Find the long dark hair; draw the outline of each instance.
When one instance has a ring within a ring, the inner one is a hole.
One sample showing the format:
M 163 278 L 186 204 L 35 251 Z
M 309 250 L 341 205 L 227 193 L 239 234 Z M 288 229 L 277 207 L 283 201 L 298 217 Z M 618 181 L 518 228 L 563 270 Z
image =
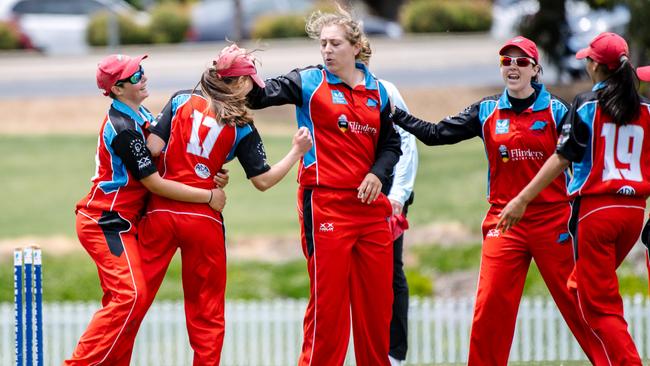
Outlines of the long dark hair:
M 626 56 L 621 57 L 621 64 L 614 72 L 605 71 L 609 75 L 605 82 L 605 86 L 597 91 L 598 102 L 604 112 L 610 116 L 616 125 L 624 125 L 634 120 L 639 116 L 640 110 L 640 97 L 638 92 L 639 82 L 634 69 Z M 606 68 L 605 64 L 597 66 Z

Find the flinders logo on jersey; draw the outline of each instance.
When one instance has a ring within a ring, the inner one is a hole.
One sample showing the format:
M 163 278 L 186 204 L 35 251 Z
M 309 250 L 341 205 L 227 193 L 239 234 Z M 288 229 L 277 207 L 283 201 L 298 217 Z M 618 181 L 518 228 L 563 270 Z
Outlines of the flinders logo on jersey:
M 496 122 L 495 134 L 506 134 L 509 132 L 509 128 L 510 120 L 508 119 L 498 119 Z
M 339 116 L 338 121 L 338 126 L 341 131 L 345 133 L 348 129 L 348 122 L 347 117 L 343 114 Z
M 513 149 L 509 149 L 504 145 L 500 145 L 498 149 L 499 150 L 499 154 L 503 162 L 505 163 L 511 160 L 513 161 L 534 160 L 540 160 L 544 159 L 545 154 L 541 151 L 537 151 L 529 149 L 521 149 L 517 148 Z
M 338 119 L 337 123 L 340 130 L 344 133 L 348 131 L 357 134 L 364 134 L 373 135 L 377 134 L 377 128 L 373 127 L 368 124 L 362 124 L 358 122 L 354 121 L 349 121 L 346 115 L 341 114 Z

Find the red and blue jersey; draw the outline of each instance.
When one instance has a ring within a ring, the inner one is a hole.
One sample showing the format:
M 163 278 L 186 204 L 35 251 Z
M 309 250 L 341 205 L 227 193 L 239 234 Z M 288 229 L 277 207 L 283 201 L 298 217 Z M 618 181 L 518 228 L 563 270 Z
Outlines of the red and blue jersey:
M 158 162 L 162 177 L 196 187 L 206 189 L 214 188 L 213 177 L 225 164 L 237 156 L 249 179 L 270 170 L 261 138 L 252 124 L 241 126 L 229 125 L 217 120 L 207 100 L 200 91 L 183 90 L 174 94 L 150 129 L 152 133 L 162 138 L 167 143 Z M 206 204 L 195 204 L 174 201 L 155 196 L 152 199 L 152 205 L 159 207 L 163 201 L 166 206 L 193 207 L 212 216 L 213 212 Z
M 519 111 L 515 111 L 506 90 L 502 94 L 488 97 L 470 106 L 458 115 L 448 117 L 435 124 L 420 120 L 399 109 L 393 115 L 393 121 L 427 145 L 453 144 L 479 135 L 483 140 L 488 161 L 488 181 L 487 196 L 489 203 L 497 205 L 505 205 L 521 191 L 534 177 L 548 158 L 554 153 L 562 121 L 568 110 L 566 103 L 549 93 L 542 84 L 532 83 L 535 93 L 531 100 L 531 104 Z M 568 200 L 566 186 L 567 176 L 559 176 L 531 202 L 541 203 L 564 202 Z
M 341 189 L 356 189 L 368 173 L 372 172 L 386 184 L 400 155 L 400 139 L 388 115 L 390 110 L 389 99 L 385 88 L 363 65 L 359 63 L 355 66 L 365 74 L 363 83 L 352 88 L 322 66 L 294 70 L 288 74 L 275 78 L 267 79 L 265 88 L 255 87 L 248 97 L 251 108 L 262 108 L 274 105 L 295 104 L 298 127 L 307 127 L 311 133 L 315 144 L 304 156 L 300 164 L 298 180 L 302 187 L 323 187 Z
M 557 152 L 572 162 L 573 176 L 569 184 L 569 192 L 572 196 L 599 195 L 616 195 L 646 197 L 650 194 L 650 138 L 645 136 L 650 134 L 650 101 L 642 97 L 639 115 L 636 119 L 624 125 L 616 125 L 611 118 L 602 109 L 598 102 L 597 91 L 605 85 L 601 83 L 595 85 L 592 91 L 580 94 L 575 99 L 567 118 L 558 146 Z
M 96 164 L 96 172 L 92 178 L 93 186 L 89 194 L 77 203 L 77 210 L 86 209 L 117 212 L 127 219 L 139 216 L 142 212 L 148 190 L 141 184 L 139 180 L 157 172 L 149 151 L 146 146 L 147 127 L 154 119 L 152 114 L 145 108 L 141 106 L 137 112 L 133 110 L 125 104 L 115 99 L 112 103 L 106 116 L 101 126 L 95 158 Z

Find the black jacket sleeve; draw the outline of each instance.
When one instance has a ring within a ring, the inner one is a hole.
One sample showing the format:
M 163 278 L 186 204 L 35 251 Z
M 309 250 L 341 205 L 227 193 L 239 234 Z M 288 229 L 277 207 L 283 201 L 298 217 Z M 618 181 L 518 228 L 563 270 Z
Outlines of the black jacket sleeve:
M 380 128 L 375 161 L 370 171 L 379 178 L 384 186 L 392 175 L 394 167 L 398 161 L 401 154 L 401 141 L 400 136 L 394 128 L 390 115 L 391 108 L 389 103 L 381 113 L 380 118 L 381 123 Z
M 578 95 L 573 102 L 571 107 L 565 116 L 562 123 L 562 129 L 557 148 L 557 153 L 561 155 L 571 162 L 580 162 L 584 156 L 587 146 L 591 136 L 588 126 L 580 117 L 577 112 L 584 102 L 584 97 Z
M 122 160 L 127 169 L 136 179 L 140 180 L 149 176 L 157 172 L 157 169 L 153 162 L 150 152 L 147 148 L 144 140 L 140 133 L 130 128 L 119 133 L 112 141 L 111 146 L 115 152 Z
M 265 79 L 265 87 L 261 88 L 255 84 L 252 90 L 247 96 L 247 101 L 250 108 L 255 109 L 260 109 L 268 107 L 289 104 L 293 104 L 298 106 L 302 106 L 302 84 L 299 69 L 295 69 L 287 74 L 274 78 Z
M 431 123 L 417 118 L 398 108 L 392 115 L 393 122 L 414 136 L 425 144 L 430 146 L 435 145 L 454 144 L 458 142 L 478 136 L 482 136 L 481 125 L 478 115 L 479 114 L 480 102 L 470 106 L 456 116 L 449 116 L 437 123 Z
M 173 96 L 166 104 L 163 109 L 157 117 L 155 123 L 149 127 L 149 131 L 154 134 L 161 138 L 166 144 L 169 140 L 171 131 L 172 111 L 172 106 Z
M 235 149 L 235 155 L 238 159 L 246 174 L 247 179 L 263 174 L 271 169 L 267 161 L 267 157 L 261 137 L 256 129 L 253 126 L 253 131 L 247 135 L 240 141 Z

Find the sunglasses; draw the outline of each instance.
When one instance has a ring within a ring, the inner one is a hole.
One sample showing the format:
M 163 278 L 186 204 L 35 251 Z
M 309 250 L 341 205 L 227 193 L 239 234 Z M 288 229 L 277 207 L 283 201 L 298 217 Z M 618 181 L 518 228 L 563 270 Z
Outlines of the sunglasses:
M 528 57 L 519 57 L 501 56 L 500 58 L 500 62 L 501 66 L 505 66 L 507 67 L 512 65 L 513 64 L 519 67 L 526 67 L 532 64 L 532 65 L 536 65 L 536 64 L 533 59 L 532 59 Z
M 138 71 L 137 71 L 129 77 L 124 79 L 118 80 L 115 85 L 120 86 L 127 82 L 131 84 L 138 84 L 141 80 L 144 75 L 144 71 L 142 66 L 140 66 Z

